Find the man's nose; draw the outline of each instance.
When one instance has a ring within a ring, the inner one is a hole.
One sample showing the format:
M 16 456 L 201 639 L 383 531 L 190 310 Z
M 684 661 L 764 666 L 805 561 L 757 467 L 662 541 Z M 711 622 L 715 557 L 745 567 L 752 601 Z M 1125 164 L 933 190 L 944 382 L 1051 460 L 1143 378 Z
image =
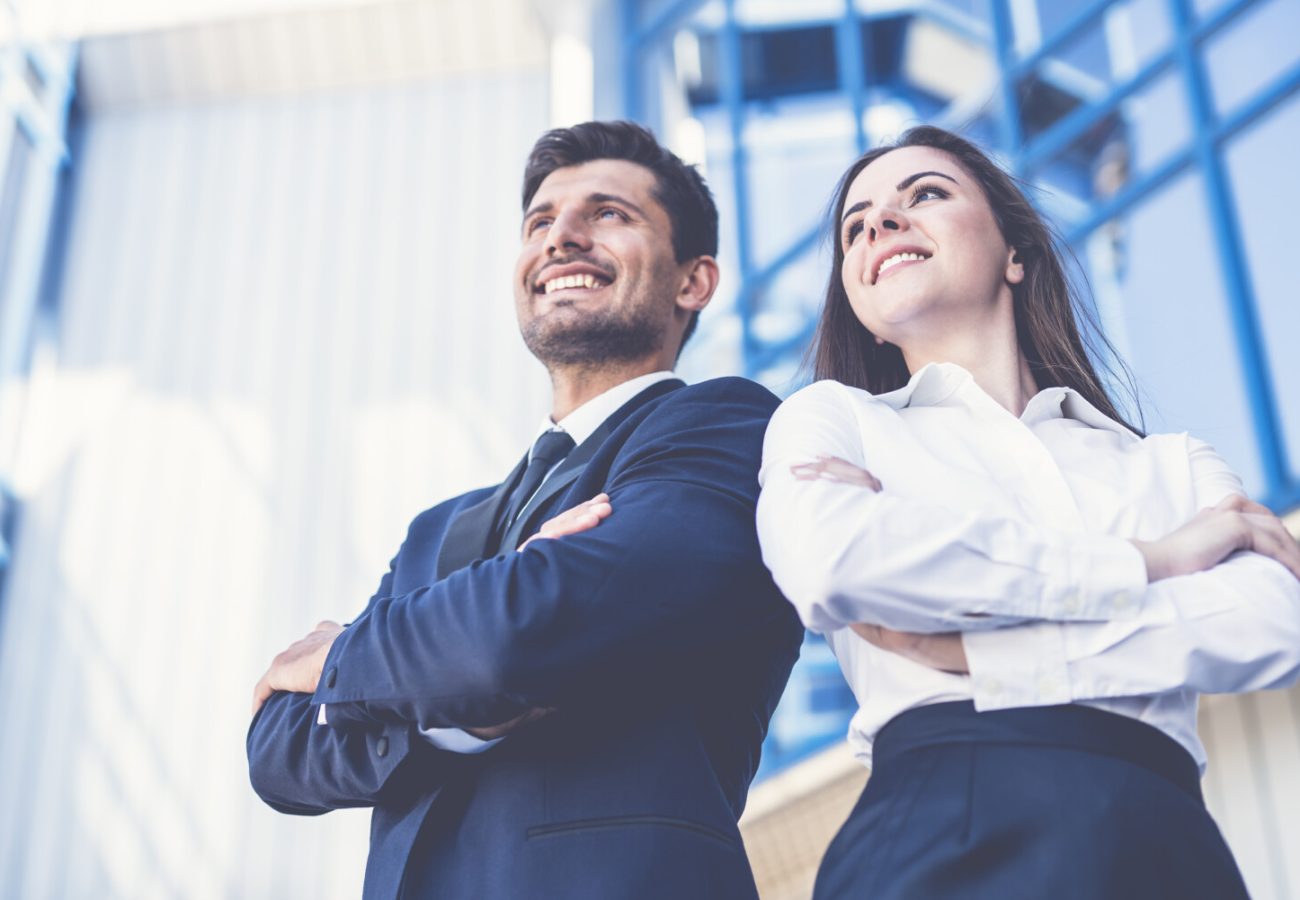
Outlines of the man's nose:
M 547 231 L 546 240 L 546 251 L 548 255 L 553 256 L 575 251 L 585 251 L 591 248 L 591 242 L 584 218 L 576 213 L 562 213 L 556 217 Z
M 905 215 L 899 210 L 889 207 L 881 206 L 868 211 L 866 222 L 869 242 L 874 243 L 883 236 L 885 232 L 906 230 L 909 226 Z

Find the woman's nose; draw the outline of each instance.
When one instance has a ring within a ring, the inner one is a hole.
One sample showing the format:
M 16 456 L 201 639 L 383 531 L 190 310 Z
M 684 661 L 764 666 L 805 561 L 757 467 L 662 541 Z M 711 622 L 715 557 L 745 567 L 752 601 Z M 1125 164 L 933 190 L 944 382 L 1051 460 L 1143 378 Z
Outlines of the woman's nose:
M 907 229 L 907 222 L 905 216 L 898 210 L 885 207 L 878 207 L 868 213 L 867 224 L 869 241 L 874 243 L 887 231 L 900 231 Z

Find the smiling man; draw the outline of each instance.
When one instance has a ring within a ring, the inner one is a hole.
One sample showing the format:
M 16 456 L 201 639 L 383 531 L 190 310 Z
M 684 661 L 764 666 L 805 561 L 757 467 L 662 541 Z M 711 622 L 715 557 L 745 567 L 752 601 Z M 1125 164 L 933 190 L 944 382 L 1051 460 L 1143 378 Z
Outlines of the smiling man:
M 686 387 L 670 370 L 716 286 L 717 211 L 702 178 L 635 124 L 594 122 L 546 133 L 534 147 L 524 175 L 522 242 L 514 279 L 518 319 L 526 344 L 551 374 L 553 406 L 533 446 L 502 483 L 448 500 L 419 515 L 365 612 L 345 628 L 326 622 L 277 657 L 256 688 L 247 745 L 253 786 L 265 801 L 281 812 L 312 815 L 343 807 L 373 807 L 366 898 L 754 898 L 755 888 L 736 826 L 770 716 L 797 655 L 803 631 L 762 565 L 753 521 L 762 438 L 777 399 L 756 384 L 732 377 Z

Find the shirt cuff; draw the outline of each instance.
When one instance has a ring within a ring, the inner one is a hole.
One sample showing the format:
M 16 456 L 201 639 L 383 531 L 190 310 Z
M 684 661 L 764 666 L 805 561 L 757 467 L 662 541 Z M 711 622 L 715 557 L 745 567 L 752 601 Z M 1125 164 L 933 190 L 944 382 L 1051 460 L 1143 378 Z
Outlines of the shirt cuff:
M 1064 704 L 1072 700 L 1063 628 L 1058 622 L 1044 622 L 984 631 L 963 633 L 962 640 L 969 670 L 976 711 Z
M 1068 575 L 1056 591 L 1049 591 L 1043 599 L 1037 617 L 1053 621 L 1108 621 L 1135 618 L 1140 612 L 1148 581 L 1145 561 L 1140 551 L 1129 540 L 1110 536 L 1080 534 L 1070 536 L 1063 569 Z
M 420 730 L 421 736 L 435 747 L 450 752 L 462 754 L 474 754 L 483 752 L 500 742 L 503 738 L 484 740 L 478 738 L 461 729 L 453 728 L 430 728 Z

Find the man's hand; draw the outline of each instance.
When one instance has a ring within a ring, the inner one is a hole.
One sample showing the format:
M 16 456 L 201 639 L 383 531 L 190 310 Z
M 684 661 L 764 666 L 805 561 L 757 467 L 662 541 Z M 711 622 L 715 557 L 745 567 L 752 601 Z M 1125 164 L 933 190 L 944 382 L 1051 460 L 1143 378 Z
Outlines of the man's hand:
M 522 551 L 531 543 L 538 540 L 553 539 L 589 530 L 599 525 L 601 521 L 613 512 L 608 494 L 602 493 L 569 509 L 546 521 L 535 534 L 528 538 L 518 549 Z
M 326 657 L 336 637 L 344 629 L 340 624 L 327 620 L 319 623 L 314 630 L 275 657 L 270 667 L 257 684 L 254 691 L 251 714 L 256 714 L 265 701 L 276 691 L 315 693 Z
M 799 480 L 822 480 L 859 485 L 876 493 L 882 490 L 882 484 L 867 470 L 840 458 L 831 456 L 819 456 L 815 462 L 797 464 L 790 467 L 791 473 Z
M 857 623 L 850 626 L 854 632 L 867 641 L 883 650 L 897 654 L 932 669 L 961 674 L 970 673 L 960 632 L 953 632 L 934 634 L 919 634 L 895 631 L 880 626 Z

